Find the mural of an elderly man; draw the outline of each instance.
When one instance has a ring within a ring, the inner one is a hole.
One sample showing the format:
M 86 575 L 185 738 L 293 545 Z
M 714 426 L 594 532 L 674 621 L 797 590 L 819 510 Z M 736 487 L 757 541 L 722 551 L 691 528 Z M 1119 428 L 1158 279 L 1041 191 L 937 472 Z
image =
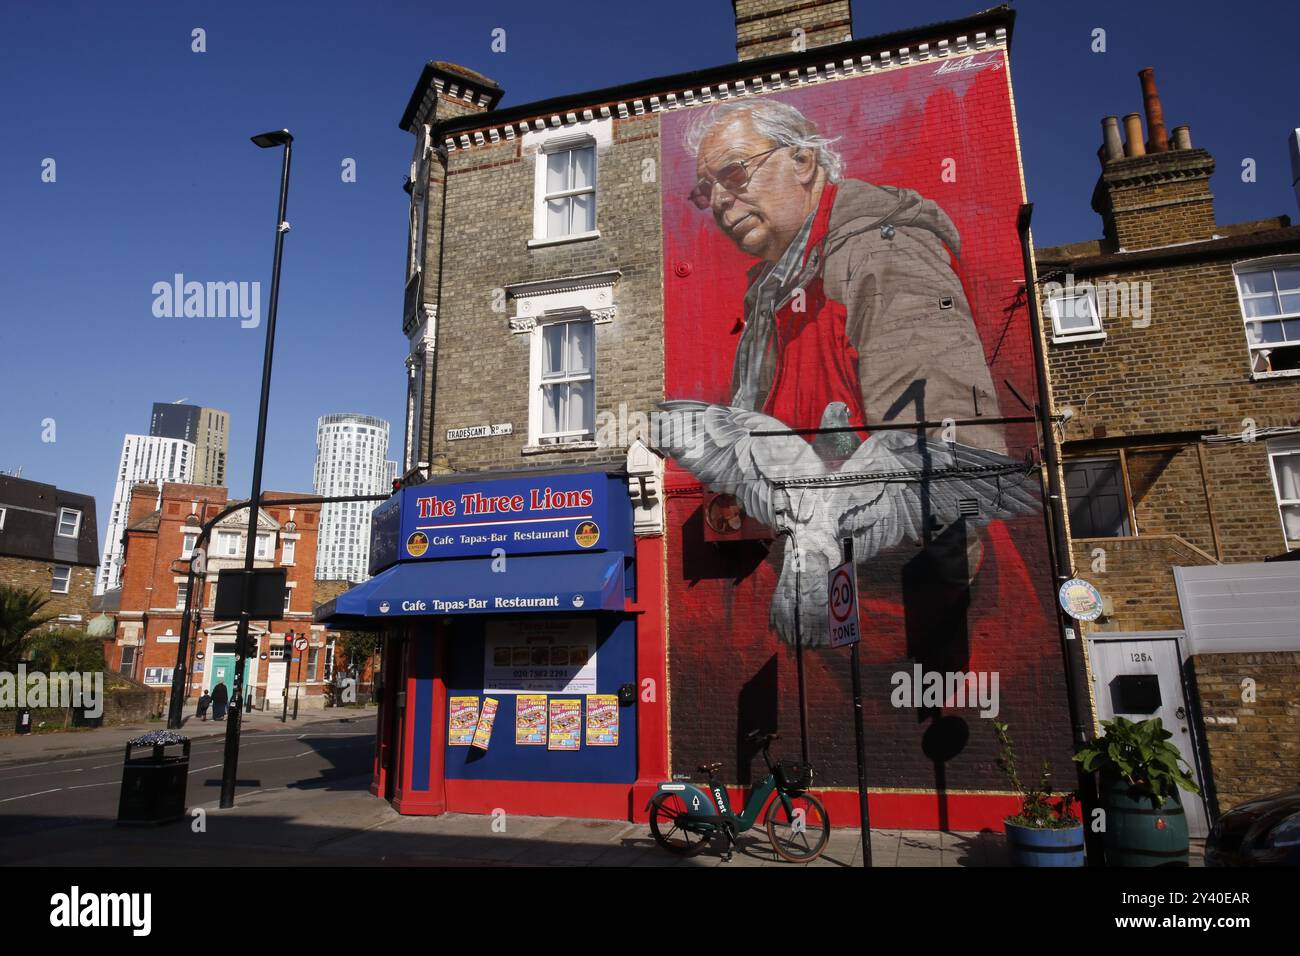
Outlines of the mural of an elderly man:
M 711 214 L 718 229 L 742 251 L 760 260 L 750 271 L 744 303 L 745 322 L 735 355 L 731 405 L 767 414 L 793 428 L 998 416 L 998 405 L 972 311 L 954 264 L 960 254 L 960 238 L 951 219 L 936 203 L 910 190 L 844 178 L 841 159 L 829 138 L 795 108 L 776 99 L 723 105 L 707 112 L 688 129 L 686 146 L 695 155 L 698 182 L 688 199 Z M 977 425 L 957 430 L 961 443 L 1005 453 L 1001 429 Z

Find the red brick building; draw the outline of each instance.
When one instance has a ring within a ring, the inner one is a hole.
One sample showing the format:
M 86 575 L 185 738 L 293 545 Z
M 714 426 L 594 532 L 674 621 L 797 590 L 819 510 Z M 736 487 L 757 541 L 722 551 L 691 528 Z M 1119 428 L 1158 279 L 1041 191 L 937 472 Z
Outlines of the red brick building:
M 171 685 L 187 595 L 188 565 L 203 524 L 228 506 L 227 488 L 186 484 L 140 485 L 133 489 L 130 501 L 120 609 L 115 639 L 105 647 L 108 666 L 153 688 Z M 315 593 L 314 573 L 320 512 L 319 505 L 274 505 L 275 499 L 303 497 L 302 493 L 266 492 L 255 538 L 255 568 L 286 567 L 285 617 L 276 621 L 252 621 L 251 632 L 258 642 L 257 653 L 248 659 L 244 685 L 251 692 L 255 708 L 280 706 L 286 681 L 285 635 L 305 636 L 309 647 L 289 664 L 289 687 L 299 690 L 299 706 L 321 706 L 332 673 L 335 633 L 311 622 Z M 213 621 L 216 589 L 223 570 L 243 568 L 247 534 L 247 510 L 239 508 L 217 522 L 206 545 L 206 575 L 196 577 L 196 595 L 190 606 L 195 616 L 188 646 L 186 696 L 193 699 L 222 681 L 232 684 L 237 621 Z

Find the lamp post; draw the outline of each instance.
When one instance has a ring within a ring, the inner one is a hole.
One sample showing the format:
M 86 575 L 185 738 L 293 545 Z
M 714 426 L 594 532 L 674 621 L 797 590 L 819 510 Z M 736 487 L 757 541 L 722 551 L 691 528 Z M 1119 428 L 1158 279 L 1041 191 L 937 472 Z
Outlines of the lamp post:
M 222 780 L 219 806 L 224 809 L 233 807 L 237 769 L 242 708 L 243 672 L 248 651 L 250 590 L 254 560 L 257 523 L 261 501 L 262 470 L 284 235 L 291 228 L 286 220 L 287 198 L 293 137 L 287 129 L 255 135 L 251 142 L 262 148 L 283 147 L 281 180 L 277 218 L 272 277 L 267 316 L 258 421 L 251 491 L 248 504 L 249 518 L 242 583 L 242 602 L 237 634 L 233 700 L 237 702 L 227 722 Z

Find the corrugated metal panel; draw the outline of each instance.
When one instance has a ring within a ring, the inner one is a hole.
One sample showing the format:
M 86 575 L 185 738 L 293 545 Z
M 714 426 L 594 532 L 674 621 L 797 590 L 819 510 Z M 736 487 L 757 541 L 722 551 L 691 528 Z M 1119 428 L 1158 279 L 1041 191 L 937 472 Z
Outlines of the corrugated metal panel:
M 1186 632 L 1188 654 L 1281 651 L 1300 651 L 1300 563 L 1261 562 L 1193 567 L 1174 567 L 1174 572 Z

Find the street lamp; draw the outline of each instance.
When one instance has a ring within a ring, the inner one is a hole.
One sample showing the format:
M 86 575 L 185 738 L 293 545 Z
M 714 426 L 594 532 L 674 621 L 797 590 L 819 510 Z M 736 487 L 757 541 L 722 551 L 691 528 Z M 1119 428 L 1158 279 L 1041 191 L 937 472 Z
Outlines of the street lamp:
M 284 237 L 290 227 L 286 219 L 287 199 L 293 137 L 287 129 L 254 135 L 252 142 L 263 149 L 283 145 L 281 182 L 277 217 L 272 278 L 267 318 L 258 421 L 251 491 L 248 503 L 249 517 L 242 582 L 242 601 L 237 633 L 233 699 L 236 703 L 227 722 L 221 791 L 219 805 L 222 809 L 233 808 L 237 768 L 242 710 L 243 673 L 248 650 L 249 618 L 257 523 L 261 499 L 262 471 L 283 245 Z

